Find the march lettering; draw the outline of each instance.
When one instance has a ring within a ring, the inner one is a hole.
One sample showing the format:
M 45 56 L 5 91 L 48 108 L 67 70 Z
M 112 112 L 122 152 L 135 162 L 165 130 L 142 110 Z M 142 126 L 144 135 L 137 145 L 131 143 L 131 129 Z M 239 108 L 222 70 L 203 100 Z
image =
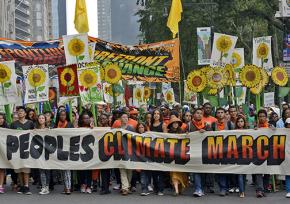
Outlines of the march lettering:
M 274 135 L 270 137 L 263 135 L 261 135 L 254 139 L 251 135 L 242 135 L 238 137 L 235 135 L 230 135 L 224 138 L 223 136 L 219 135 L 217 136 L 209 136 L 204 139 L 202 143 L 202 160 L 203 164 L 230 164 L 247 165 L 251 163 L 255 165 L 262 165 L 266 160 L 268 165 L 280 165 L 285 159 L 285 153 L 286 135 Z

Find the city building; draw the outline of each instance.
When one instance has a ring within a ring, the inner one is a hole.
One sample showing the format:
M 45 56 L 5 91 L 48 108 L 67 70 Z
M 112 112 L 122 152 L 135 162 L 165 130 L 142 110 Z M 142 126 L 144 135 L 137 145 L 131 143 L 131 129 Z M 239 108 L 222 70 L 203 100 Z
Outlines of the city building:
M 53 39 L 56 39 L 66 34 L 66 14 L 65 10 L 66 6 L 66 2 L 57 0 L 0 0 L 0 37 L 15 39 L 17 40 L 38 41 Z
M 98 16 L 98 37 L 106 41 L 111 41 L 112 37 L 111 20 L 111 0 L 98 0 L 97 4 Z

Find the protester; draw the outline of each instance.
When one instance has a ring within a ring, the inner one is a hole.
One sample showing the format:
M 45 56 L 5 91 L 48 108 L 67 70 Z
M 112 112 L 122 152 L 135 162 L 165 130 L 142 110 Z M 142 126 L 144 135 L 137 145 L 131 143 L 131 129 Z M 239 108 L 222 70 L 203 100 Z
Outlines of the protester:
M 17 108 L 18 118 L 19 119 L 11 124 L 11 129 L 24 130 L 34 129 L 34 124 L 31 120 L 27 120 L 26 117 L 26 111 L 25 107 L 21 107 L 23 106 Z M 19 169 L 14 169 L 14 172 L 18 174 L 19 181 L 20 185 L 20 187 L 17 193 L 20 194 L 24 194 L 29 195 L 33 194 L 30 192 L 29 185 L 29 175 L 31 171 L 31 169 L 27 168 L 23 168 Z M 13 183 L 16 184 L 17 184 L 17 178 L 14 177 L 14 175 L 12 175 Z
M 290 175 L 286 175 L 286 190 L 287 192 L 286 197 L 289 198 L 290 198 Z M 290 128 L 290 115 L 285 121 L 285 128 Z M 289 108 L 285 109 L 284 111 L 286 111 L 288 109 L 289 111 Z
M 245 196 L 245 187 L 246 179 L 246 175 L 242 174 L 240 174 L 239 173 L 238 178 L 239 194 L 240 198 L 244 198 Z M 241 115 L 239 115 L 236 120 L 235 129 L 240 130 L 247 129 L 247 125 L 245 117 Z
M 73 126 L 71 123 L 68 115 L 64 109 L 59 109 L 56 119 L 55 128 L 72 128 Z M 71 181 L 71 171 L 69 170 L 63 170 L 62 173 L 64 181 L 64 189 L 63 194 L 70 195 L 71 193 L 71 186 L 72 188 Z
M 4 187 L 3 184 L 4 186 L 5 174 L 5 169 L 0 169 L 0 194 L 2 194 L 6 191 L 4 191 Z M 3 128 L 8 128 L 8 126 L 6 122 L 5 114 L 4 113 L 0 113 L 0 127 Z
M 186 173 L 180 172 L 170 172 L 171 182 L 173 186 L 175 191 L 173 195 L 176 196 L 180 194 L 188 185 L 188 177 Z M 184 132 L 182 130 L 181 127 L 182 123 L 181 120 L 174 115 L 172 115 L 170 121 L 168 125 L 168 133 L 180 134 Z
M 151 124 L 152 118 L 152 114 L 149 112 L 148 111 L 145 115 L 145 123 L 146 131 L 150 131 Z
M 290 116 L 290 108 L 285 108 L 287 109 L 284 109 L 282 113 L 282 117 L 277 121 L 276 126 L 278 128 L 284 128 L 285 126 L 285 122 Z
M 217 119 L 216 118 L 212 116 L 212 105 L 209 103 L 205 103 L 203 106 L 203 119 L 207 124 L 211 125 L 213 123 L 217 121 Z
M 150 130 L 153 132 L 167 132 L 167 128 L 165 123 L 163 121 L 163 116 L 160 110 L 156 109 L 153 113 L 153 118 L 152 118 Z M 164 195 L 164 182 L 165 172 L 161 171 L 154 171 L 152 172 L 153 180 L 154 190 L 157 195 L 162 196 Z
M 121 194 L 124 195 L 129 195 L 127 194 L 131 193 L 129 189 L 130 189 L 130 185 L 132 177 L 132 170 L 128 169 L 121 168 L 120 170 L 121 182 Z M 124 111 L 121 115 L 120 122 L 121 120 L 121 126 L 120 128 L 125 130 L 133 132 L 134 131 L 133 127 L 128 124 L 128 114 L 125 112 Z

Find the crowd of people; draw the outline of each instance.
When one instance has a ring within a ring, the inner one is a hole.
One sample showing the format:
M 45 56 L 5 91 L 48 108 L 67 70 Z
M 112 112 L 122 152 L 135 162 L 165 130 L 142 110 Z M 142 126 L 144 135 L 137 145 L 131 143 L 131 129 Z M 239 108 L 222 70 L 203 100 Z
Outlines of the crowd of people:
M 37 115 L 35 110 L 22 107 L 18 107 L 13 115 L 13 123 L 7 124 L 5 114 L 0 113 L 0 127 L 22 130 L 53 128 L 93 128 L 94 126 L 103 127 L 119 128 L 135 132 L 141 134 L 147 131 L 178 134 L 197 131 L 202 133 L 206 131 L 213 131 L 243 129 L 272 128 L 290 128 L 290 109 L 288 104 L 283 104 L 281 118 L 280 111 L 274 108 L 255 110 L 254 106 L 249 106 L 249 110 L 245 114 L 243 108 L 231 105 L 226 108 L 213 108 L 210 103 L 206 103 L 202 106 L 198 107 L 192 107 L 185 105 L 176 104 L 171 108 L 167 105 L 162 105 L 158 107 L 152 106 L 142 106 L 139 110 L 134 107 L 127 107 L 119 108 L 111 112 L 106 106 L 98 107 L 98 117 L 96 124 L 93 115 L 89 110 L 83 108 L 81 112 L 74 106 L 71 120 L 66 106 L 60 106 L 55 115 L 51 112 L 47 112 Z M 218 189 L 217 193 L 221 196 L 225 196 L 229 193 L 238 193 L 239 197 L 245 197 L 246 175 L 228 174 L 168 172 L 162 171 L 119 169 L 85 170 L 57 170 L 35 169 L 21 168 L 23 169 L 0 169 L 0 193 L 4 193 L 8 188 L 7 175 L 11 176 L 12 183 L 11 184 L 12 190 L 20 194 L 30 195 L 31 193 L 29 186 L 30 182 L 40 187 L 40 195 L 48 194 L 53 190 L 55 185 L 60 184 L 64 186 L 63 194 L 70 195 L 73 191 L 77 191 L 90 194 L 100 188 L 100 195 L 110 194 L 112 189 L 119 190 L 122 195 L 126 195 L 136 192 L 137 183 L 141 184 L 141 195 L 146 196 L 152 193 L 162 196 L 165 188 L 172 188 L 174 197 L 180 195 L 185 189 L 192 188 L 193 196 L 197 197 L 201 197 L 206 194 L 213 193 Z M 252 176 L 252 182 L 256 189 L 256 196 L 260 198 L 264 197 L 266 193 L 271 191 L 270 175 L 257 174 Z M 286 176 L 286 180 L 282 182 L 287 192 L 286 197 L 290 198 L 290 176 Z M 115 186 L 110 187 L 114 182 Z

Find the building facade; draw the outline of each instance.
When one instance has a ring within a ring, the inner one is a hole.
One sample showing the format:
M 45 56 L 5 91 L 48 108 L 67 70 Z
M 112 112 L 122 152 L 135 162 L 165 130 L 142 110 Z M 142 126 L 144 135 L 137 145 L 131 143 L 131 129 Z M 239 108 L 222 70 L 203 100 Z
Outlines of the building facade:
M 112 37 L 111 18 L 111 5 L 112 1 L 110 0 L 98 0 L 97 4 L 98 14 L 98 37 L 106 41 L 111 41 Z

